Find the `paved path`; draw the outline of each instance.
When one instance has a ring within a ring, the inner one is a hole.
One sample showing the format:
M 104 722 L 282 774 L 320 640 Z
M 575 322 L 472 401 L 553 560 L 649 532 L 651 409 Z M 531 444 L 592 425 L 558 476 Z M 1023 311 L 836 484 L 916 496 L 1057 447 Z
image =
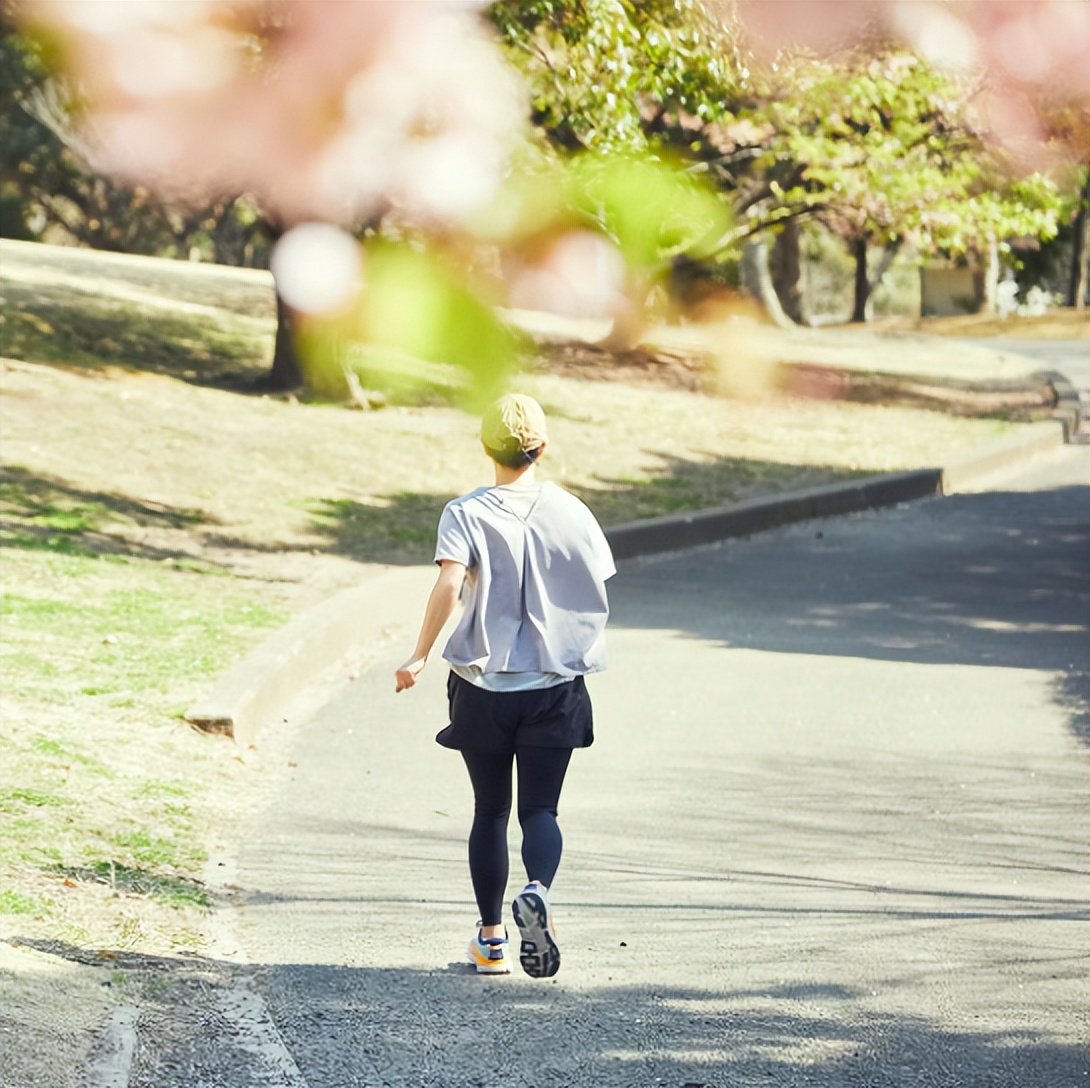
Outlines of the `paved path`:
M 1072 384 L 1076 390 L 1085 394 L 1090 386 L 1090 344 L 1085 340 L 1023 340 L 1000 338 L 992 340 L 959 341 L 968 344 L 988 344 L 996 350 L 1011 353 L 1033 359 L 1040 368 L 1060 371 Z
M 339 693 L 301 728 L 293 768 L 239 865 L 245 896 L 237 934 L 257 970 L 223 1013 L 234 1027 L 211 1044 L 187 1039 L 169 1059 L 190 1085 L 389 1086 L 594 1086 L 1073 1088 L 1089 1084 L 1086 1009 L 1088 527 L 1086 449 L 1066 447 L 991 492 L 927 501 L 626 564 L 613 586 L 612 669 L 594 680 L 600 743 L 575 758 L 561 812 L 568 845 L 555 892 L 565 964 L 556 979 L 476 978 L 460 960 L 474 920 L 464 856 L 470 794 L 457 758 L 431 741 L 443 721 L 443 670 L 431 668 L 415 691 L 394 698 L 391 671 L 404 652 L 423 601 L 406 602 L 410 622 L 358 681 Z M 171 1085 L 164 1068 L 146 1071 L 146 1084 Z

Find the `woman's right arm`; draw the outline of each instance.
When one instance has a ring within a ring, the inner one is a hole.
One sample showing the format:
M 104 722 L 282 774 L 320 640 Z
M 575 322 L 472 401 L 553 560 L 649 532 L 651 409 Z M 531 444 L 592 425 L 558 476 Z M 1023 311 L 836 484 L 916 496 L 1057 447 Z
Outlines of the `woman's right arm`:
M 467 570 L 466 565 L 450 560 L 441 560 L 438 576 L 427 602 L 424 617 L 412 656 L 395 671 L 397 693 L 415 685 L 416 678 L 423 669 L 436 640 L 453 612 L 458 600 Z

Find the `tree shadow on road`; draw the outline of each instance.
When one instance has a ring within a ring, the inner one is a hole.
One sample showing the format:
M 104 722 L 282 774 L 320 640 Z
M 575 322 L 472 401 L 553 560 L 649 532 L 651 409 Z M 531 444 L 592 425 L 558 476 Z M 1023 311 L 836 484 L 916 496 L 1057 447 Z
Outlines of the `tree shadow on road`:
M 1085 670 L 1073 670 L 1058 675 L 1052 680 L 1053 701 L 1065 711 L 1070 730 L 1084 747 L 1090 747 L 1090 674 Z
M 591 986 L 515 976 L 482 978 L 462 963 L 430 970 L 298 964 L 253 967 L 197 957 L 153 957 L 119 951 L 91 952 L 57 942 L 17 942 L 88 966 L 108 965 L 127 1002 L 140 1008 L 137 1043 L 128 1088 L 180 1088 L 196 1084 L 267 1084 L 444 1088 L 534 1086 L 541 1088 L 668 1086 L 672 1088 L 912 1088 L 937 1085 L 971 1088 L 1077 1088 L 1087 1082 L 1085 1049 L 1050 1041 L 1025 1028 L 949 1031 L 922 1017 L 873 1011 L 865 990 L 835 984 L 786 982 L 768 988 Z
M 842 518 L 800 524 L 780 532 L 626 564 L 618 580 L 613 625 L 684 630 L 689 635 L 735 648 L 924 663 L 1024 668 L 1055 672 L 1054 693 L 1074 736 L 1086 744 L 1090 733 L 1090 673 L 1087 669 L 1090 629 L 1090 542 L 1087 487 L 1074 486 L 1042 491 L 962 495 Z

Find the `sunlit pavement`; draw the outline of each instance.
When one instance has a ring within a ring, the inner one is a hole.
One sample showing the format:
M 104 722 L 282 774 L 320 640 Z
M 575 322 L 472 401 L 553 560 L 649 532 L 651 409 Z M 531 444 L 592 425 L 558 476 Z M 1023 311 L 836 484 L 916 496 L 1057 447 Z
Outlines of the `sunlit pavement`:
M 444 722 L 443 669 L 433 664 L 416 690 L 394 698 L 392 676 L 424 601 L 406 602 L 406 625 L 374 667 L 300 726 L 292 769 L 241 859 L 238 939 L 257 970 L 249 985 L 277 1045 L 237 1050 L 222 1082 L 199 1039 L 188 1040 L 191 1083 L 311 1085 L 768 1086 L 1074 1088 L 1087 1083 L 1086 1003 L 1088 489 L 1086 448 L 1066 447 L 984 492 L 803 525 L 745 540 L 625 564 L 614 584 L 610 671 L 593 679 L 599 742 L 575 757 L 560 812 L 568 846 L 555 889 L 564 964 L 555 980 L 476 977 L 460 959 L 475 919 L 464 858 L 471 799 L 458 758 L 431 741 Z
M 1090 344 L 1085 340 L 1021 340 L 1001 338 L 993 340 L 974 341 L 978 344 L 983 342 L 996 349 L 1031 358 L 1043 369 L 1055 370 L 1064 375 L 1078 391 L 1085 393 L 1090 385 Z

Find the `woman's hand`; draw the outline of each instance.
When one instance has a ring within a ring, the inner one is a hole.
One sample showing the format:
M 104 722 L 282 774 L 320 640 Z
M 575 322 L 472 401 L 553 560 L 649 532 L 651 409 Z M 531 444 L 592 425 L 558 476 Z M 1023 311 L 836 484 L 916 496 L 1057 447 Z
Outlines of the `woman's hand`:
M 398 693 L 414 686 L 417 677 L 426 664 L 426 657 L 414 657 L 395 670 L 396 684 L 395 691 Z
M 417 677 L 424 667 L 435 641 L 454 610 L 466 573 L 466 565 L 445 559 L 439 562 L 440 569 L 425 610 L 425 615 L 412 657 L 395 671 L 396 679 L 396 693 L 414 686 Z

